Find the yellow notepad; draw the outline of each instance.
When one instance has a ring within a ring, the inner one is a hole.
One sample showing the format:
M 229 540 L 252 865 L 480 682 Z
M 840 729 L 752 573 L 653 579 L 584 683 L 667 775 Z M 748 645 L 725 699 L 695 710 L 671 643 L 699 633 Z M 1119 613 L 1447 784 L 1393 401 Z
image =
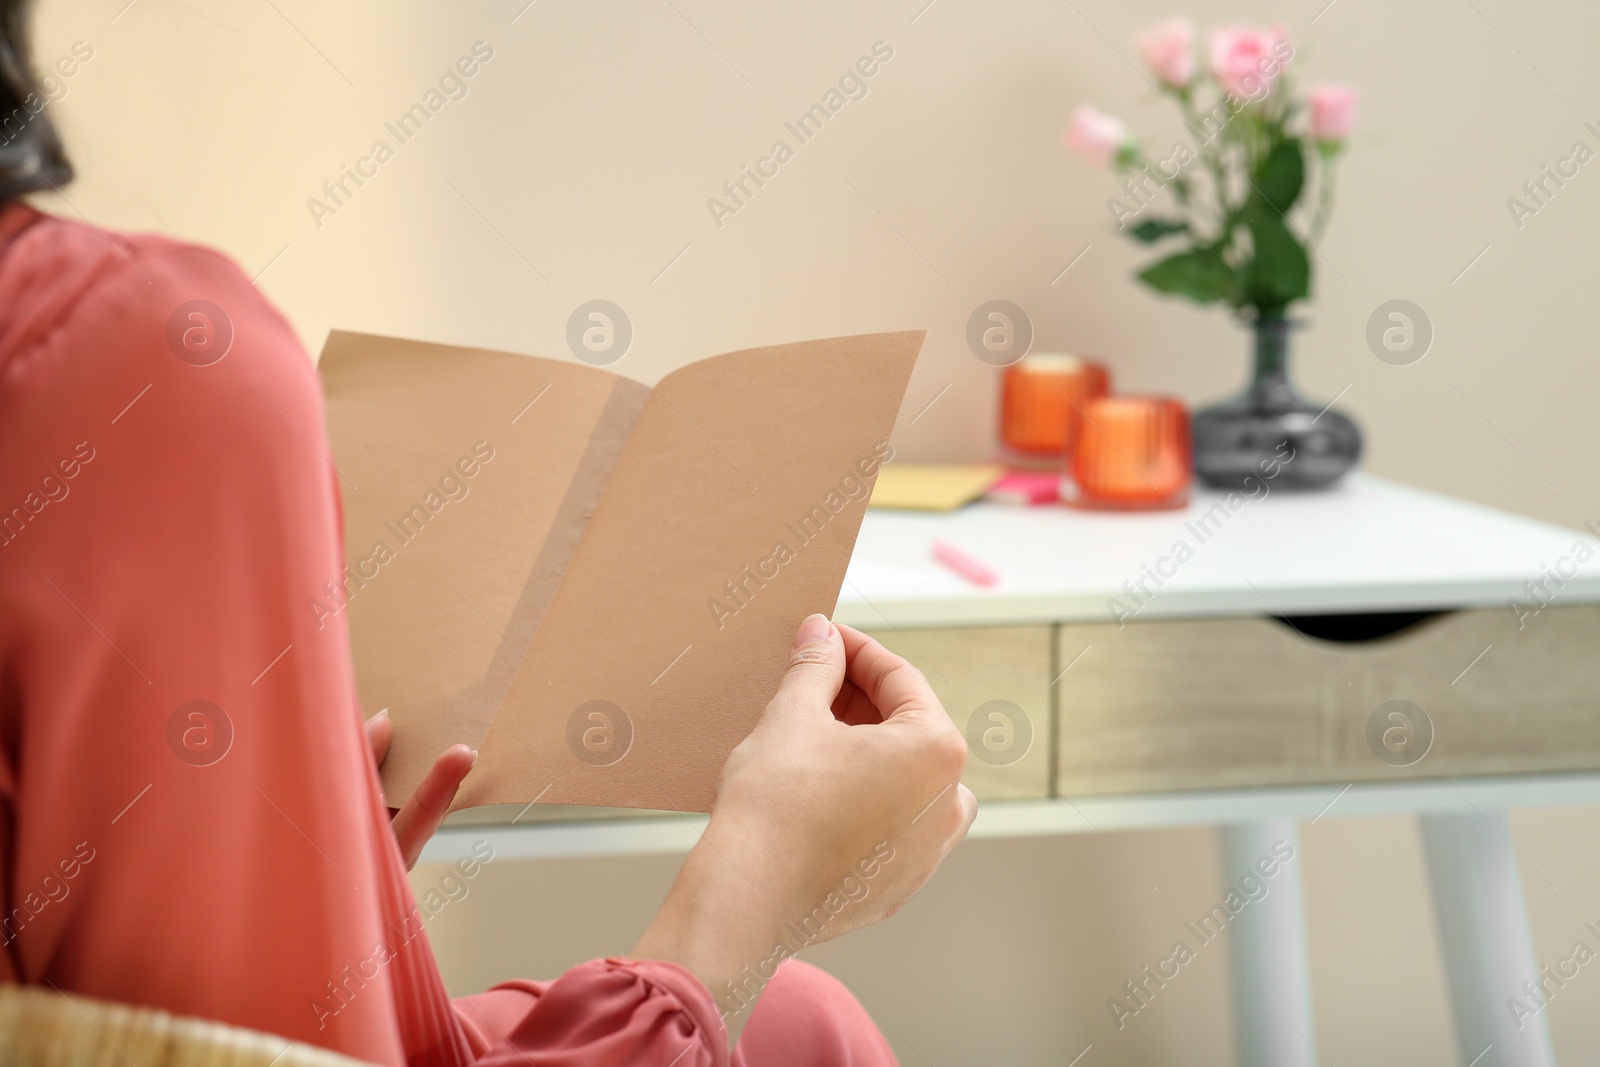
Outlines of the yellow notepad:
M 958 464 L 952 465 L 891 463 L 881 468 L 870 502 L 871 507 L 936 511 L 954 510 L 980 498 L 1004 473 L 1004 466 L 989 464 Z

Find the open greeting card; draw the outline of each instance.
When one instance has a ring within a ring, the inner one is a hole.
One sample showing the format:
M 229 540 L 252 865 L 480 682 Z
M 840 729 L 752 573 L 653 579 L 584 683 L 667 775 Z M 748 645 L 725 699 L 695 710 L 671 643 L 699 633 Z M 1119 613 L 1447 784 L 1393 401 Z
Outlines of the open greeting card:
M 331 334 L 320 361 L 330 432 L 344 495 L 347 563 L 344 583 L 310 605 L 325 626 L 347 616 L 364 711 L 389 710 L 396 728 L 383 776 L 388 804 L 407 799 L 441 750 L 462 741 L 481 753 L 454 806 L 540 802 L 706 811 L 725 757 L 752 727 L 782 675 L 795 627 L 811 612 L 831 613 L 923 334 L 919 331 L 818 340 L 724 354 L 682 367 L 652 388 L 595 367 L 564 361 L 341 332 Z

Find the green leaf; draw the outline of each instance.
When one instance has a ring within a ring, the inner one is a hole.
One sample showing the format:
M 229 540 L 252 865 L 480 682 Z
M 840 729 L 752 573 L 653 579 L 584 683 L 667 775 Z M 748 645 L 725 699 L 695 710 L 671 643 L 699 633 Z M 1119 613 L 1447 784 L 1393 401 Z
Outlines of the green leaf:
M 1267 314 L 1281 313 L 1290 303 L 1308 296 L 1310 279 L 1310 265 L 1306 251 L 1278 214 L 1268 209 L 1254 212 L 1248 221 L 1253 248 L 1252 258 L 1244 272 L 1246 302 Z
M 1299 197 L 1304 186 L 1305 172 L 1304 155 L 1301 142 L 1295 138 L 1288 138 L 1278 143 L 1257 165 L 1251 179 L 1257 195 L 1280 214 L 1287 214 Z
M 1142 243 L 1153 243 L 1164 237 L 1188 231 L 1188 225 L 1185 221 L 1155 218 L 1146 220 L 1131 228 L 1129 232 L 1132 237 Z
M 1237 291 L 1236 275 L 1222 258 L 1220 247 L 1207 245 L 1169 256 L 1139 273 L 1138 277 L 1148 285 L 1160 292 L 1182 296 L 1200 304 L 1208 304 L 1223 300 L 1232 300 Z

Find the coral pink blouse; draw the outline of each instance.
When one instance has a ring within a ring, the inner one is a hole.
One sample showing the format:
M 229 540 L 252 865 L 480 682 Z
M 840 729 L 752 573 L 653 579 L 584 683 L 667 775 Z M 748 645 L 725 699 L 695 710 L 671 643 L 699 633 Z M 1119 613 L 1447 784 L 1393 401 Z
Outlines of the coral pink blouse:
M 337 473 L 330 462 L 317 377 L 289 325 L 225 256 L 160 237 L 111 234 L 13 202 L 0 211 L 0 893 L 0 977 L 265 1030 L 379 1064 L 722 1065 L 731 1062 L 714 1002 L 697 978 L 673 963 L 608 959 L 583 964 L 552 983 L 517 982 L 452 1003 L 430 951 L 384 808 L 359 714 L 346 632 L 304 608 L 342 569 Z M 893 1056 L 854 1001 L 816 971 L 787 963 L 762 1000 L 733 1064 L 765 1045 L 787 1062 L 890 1063 Z M 802 986 L 808 1011 L 783 1009 L 781 985 Z

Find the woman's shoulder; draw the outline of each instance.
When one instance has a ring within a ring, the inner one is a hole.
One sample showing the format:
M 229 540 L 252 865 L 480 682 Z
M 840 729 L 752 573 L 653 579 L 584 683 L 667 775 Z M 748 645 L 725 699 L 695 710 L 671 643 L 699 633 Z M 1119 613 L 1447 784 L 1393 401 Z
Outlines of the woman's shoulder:
M 126 233 L 12 203 L 0 215 L 0 232 L 14 230 L 0 261 L 0 394 L 23 387 L 39 364 L 54 361 L 171 361 L 199 368 L 217 363 L 233 352 L 248 350 L 259 374 L 277 372 L 299 378 L 310 378 L 310 362 L 289 324 L 230 257 L 212 248 L 158 234 Z

